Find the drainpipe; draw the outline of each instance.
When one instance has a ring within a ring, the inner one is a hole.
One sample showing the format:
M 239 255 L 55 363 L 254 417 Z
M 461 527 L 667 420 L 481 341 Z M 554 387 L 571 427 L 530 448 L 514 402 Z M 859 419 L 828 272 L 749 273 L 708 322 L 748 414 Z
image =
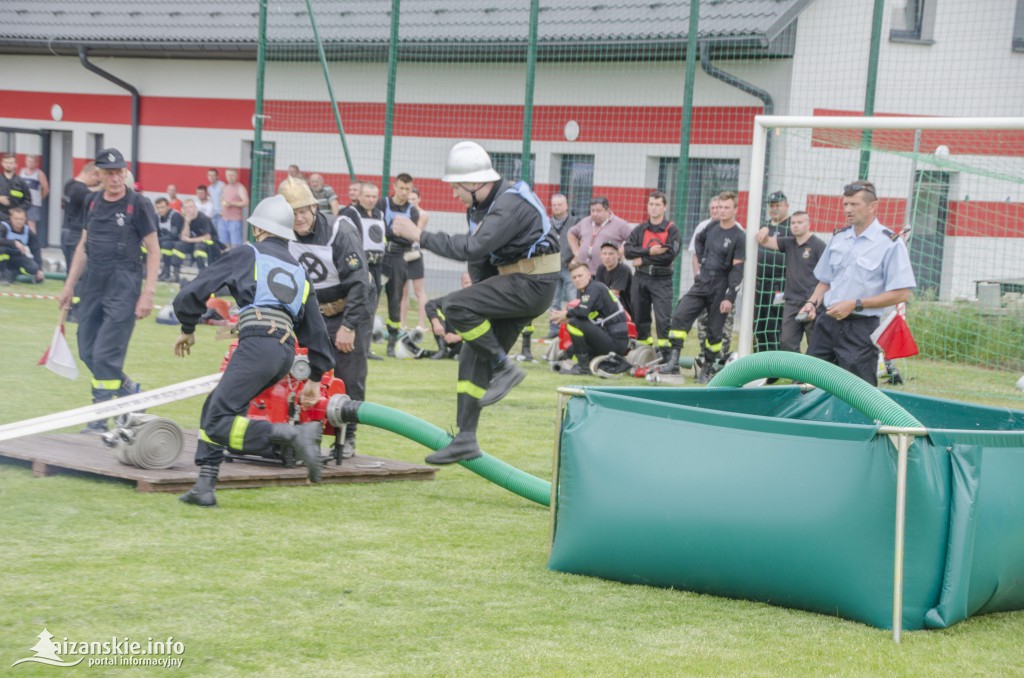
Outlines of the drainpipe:
M 131 144 L 132 172 L 136 181 L 140 181 L 138 164 L 139 154 L 138 150 L 139 140 L 139 115 L 140 93 L 135 87 L 104 70 L 89 61 L 87 55 L 87 47 L 79 46 L 78 53 L 81 64 L 88 70 L 128 91 L 132 95 L 131 114 Z
M 745 93 L 759 98 L 764 104 L 764 115 L 774 115 L 774 102 L 769 92 L 743 80 L 712 65 L 710 61 L 708 42 L 702 41 L 700 45 L 700 59 L 702 70 L 710 76 L 736 88 Z M 768 174 L 771 167 L 770 163 L 771 135 L 766 136 L 765 149 L 765 165 L 766 171 L 763 181 L 762 196 L 768 195 Z M 746 224 L 747 229 L 756 232 L 761 224 Z M 759 206 L 758 213 L 763 215 L 763 206 Z

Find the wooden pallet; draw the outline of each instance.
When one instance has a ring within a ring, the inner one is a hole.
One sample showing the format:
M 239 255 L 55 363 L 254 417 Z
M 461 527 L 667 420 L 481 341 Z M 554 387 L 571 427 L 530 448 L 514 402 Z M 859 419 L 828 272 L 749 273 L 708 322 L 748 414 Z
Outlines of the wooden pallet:
M 184 449 L 176 463 L 168 469 L 149 470 L 119 463 L 114 452 L 105 446 L 98 435 L 80 434 L 44 434 L 0 442 L 0 456 L 31 462 L 33 475 L 40 477 L 67 470 L 95 474 L 135 482 L 138 492 L 183 492 L 191 487 L 197 476 L 197 468 L 193 462 L 197 441 L 196 431 L 186 431 Z M 364 455 L 357 455 L 337 465 L 332 461 L 324 466 L 323 483 L 378 482 L 400 480 L 434 480 L 436 467 Z M 226 489 L 308 484 L 305 467 L 285 468 L 280 465 L 236 461 L 222 463 L 217 489 Z

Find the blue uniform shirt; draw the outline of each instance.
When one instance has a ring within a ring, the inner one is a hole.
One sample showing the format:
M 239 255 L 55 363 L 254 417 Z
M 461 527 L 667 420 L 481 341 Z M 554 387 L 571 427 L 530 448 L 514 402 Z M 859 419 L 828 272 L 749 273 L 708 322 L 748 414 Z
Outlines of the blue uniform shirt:
M 905 243 L 902 238 L 893 239 L 888 231 L 876 219 L 859 237 L 851 226 L 835 234 L 815 268 L 814 274 L 818 281 L 831 285 L 823 300 L 826 307 L 841 301 L 869 298 L 887 291 L 917 287 Z M 866 308 L 857 315 L 870 316 L 882 316 L 885 308 Z

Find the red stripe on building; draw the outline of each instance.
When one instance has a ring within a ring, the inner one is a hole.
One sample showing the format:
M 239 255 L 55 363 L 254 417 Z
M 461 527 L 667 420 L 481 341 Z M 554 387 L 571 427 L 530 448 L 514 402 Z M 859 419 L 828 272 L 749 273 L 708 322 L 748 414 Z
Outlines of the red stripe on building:
M 575 121 L 580 127 L 578 142 L 679 144 L 682 120 L 680 107 L 535 106 L 532 139 L 536 141 L 563 141 L 566 122 Z M 516 140 L 522 138 L 523 106 L 438 104 L 396 104 L 394 119 L 395 137 L 462 138 Z M 254 100 L 147 96 L 140 100 L 140 121 L 143 126 L 251 130 L 255 107 Z M 17 103 L 9 109 L 20 118 L 50 121 L 52 105 L 59 104 L 63 110 L 62 121 L 79 123 L 130 124 L 130 97 L 122 95 L 81 94 L 0 90 L 0 100 Z M 754 117 L 763 111 L 755 107 L 696 107 L 691 122 L 691 142 L 697 144 L 740 145 L 751 143 Z M 335 119 L 329 102 L 266 100 L 264 108 L 265 131 L 337 134 Z M 385 104 L 372 102 L 340 102 L 339 111 L 345 134 L 377 136 L 384 135 Z
M 959 237 L 1024 238 L 1024 203 L 989 201 L 950 201 L 947 205 L 945 235 Z M 847 225 L 842 205 L 842 197 L 818 195 L 808 195 L 806 208 L 811 220 L 811 231 L 831 234 L 834 229 Z M 900 198 L 880 198 L 877 216 L 882 224 L 898 232 L 903 228 L 907 219 L 907 200 Z
M 951 155 L 1006 156 L 1024 156 L 1024 130 L 922 130 L 919 151 L 923 154 L 933 154 L 939 146 L 947 146 Z M 861 130 L 838 130 L 820 128 L 812 131 L 812 146 L 819 148 L 837 148 L 856 149 L 860 147 L 862 136 Z M 886 151 L 913 152 L 915 130 L 874 130 L 872 134 L 872 148 Z M 853 117 L 862 116 L 862 112 L 822 109 L 814 109 L 814 116 L 830 116 Z M 906 114 L 875 113 L 875 117 L 926 117 Z

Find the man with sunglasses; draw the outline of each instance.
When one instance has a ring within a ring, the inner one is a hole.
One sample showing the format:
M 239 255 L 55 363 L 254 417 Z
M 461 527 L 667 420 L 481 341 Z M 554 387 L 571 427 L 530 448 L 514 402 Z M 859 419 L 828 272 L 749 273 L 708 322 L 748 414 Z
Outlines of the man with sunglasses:
M 876 188 L 871 182 L 859 181 L 844 186 L 843 206 L 848 226 L 837 230 L 814 270 L 818 284 L 800 311 L 816 322 L 807 353 L 837 365 L 877 386 L 878 350 L 870 338 L 886 308 L 907 301 L 916 283 L 905 244 L 899 235 L 881 225 L 877 218 L 878 200 Z

